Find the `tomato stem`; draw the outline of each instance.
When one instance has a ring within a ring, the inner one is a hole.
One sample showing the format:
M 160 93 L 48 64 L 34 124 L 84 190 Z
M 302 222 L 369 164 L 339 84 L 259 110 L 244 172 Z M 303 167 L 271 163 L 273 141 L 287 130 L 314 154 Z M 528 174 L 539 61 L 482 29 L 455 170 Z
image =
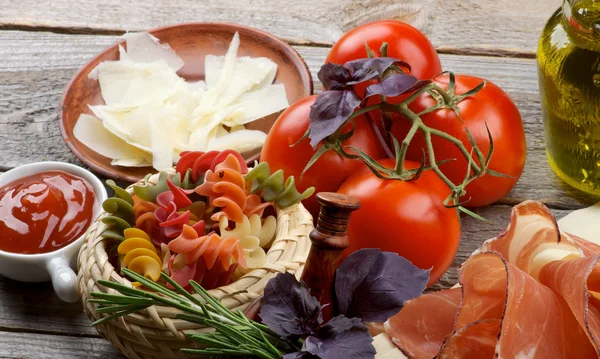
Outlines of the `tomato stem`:
M 314 164 L 317 159 L 328 150 L 333 150 L 345 158 L 362 161 L 378 178 L 384 179 L 410 181 L 418 179 L 423 172 L 430 169 L 447 185 L 451 192 L 444 202 L 444 205 L 470 215 L 480 218 L 472 212 L 463 209 L 460 199 L 466 194 L 465 189 L 470 183 L 488 173 L 498 175 L 488 169 L 494 146 L 489 129 L 488 134 L 490 145 L 490 149 L 486 157 L 477 145 L 467 129 L 467 135 L 471 147 L 469 151 L 462 140 L 440 130 L 427 126 L 420 117 L 425 114 L 443 109 L 448 109 L 454 112 L 458 119 L 462 121 L 458 104 L 466 98 L 475 94 L 484 87 L 484 83 L 461 95 L 456 94 L 455 78 L 453 74 L 449 72 L 449 83 L 446 91 L 435 83 L 426 84 L 414 92 L 402 104 L 392 104 L 387 102 L 385 97 L 381 97 L 381 102 L 370 106 L 365 106 L 366 100 L 362 102 L 360 106 L 337 131 L 325 139 L 325 143 L 314 155 L 309 162 L 303 173 Z M 386 168 L 358 148 L 348 146 L 355 154 L 346 152 L 342 143 L 352 135 L 353 131 L 342 135 L 341 132 L 345 125 L 364 113 L 383 148 L 387 156 L 395 160 L 395 168 Z M 449 160 L 437 161 L 432 141 L 433 136 L 437 137 L 450 142 L 458 148 L 460 152 L 468 162 L 467 172 L 462 182 L 456 184 L 451 181 L 439 167 Z M 407 151 L 417 132 L 421 132 L 426 143 L 420 168 L 407 170 L 405 166 Z M 400 120 L 408 121 L 411 127 L 401 143 L 390 134 L 392 117 L 390 113 L 398 113 Z M 412 111 L 408 106 L 424 94 L 428 94 L 437 102 L 432 107 L 418 114 Z M 381 128 L 369 112 L 378 109 L 382 114 L 384 128 Z M 393 151 L 390 143 L 393 143 Z
M 366 116 L 371 127 L 382 147 L 388 158 L 393 159 L 394 155 L 391 150 L 386 140 L 385 139 L 380 127 L 375 123 L 375 121 L 369 112 L 365 113 L 365 117 Z

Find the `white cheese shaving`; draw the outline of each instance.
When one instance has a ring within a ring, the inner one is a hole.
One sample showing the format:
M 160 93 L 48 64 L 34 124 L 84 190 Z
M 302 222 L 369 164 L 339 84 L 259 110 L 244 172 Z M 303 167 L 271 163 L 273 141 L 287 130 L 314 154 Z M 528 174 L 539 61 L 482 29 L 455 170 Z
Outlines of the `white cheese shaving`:
M 112 161 L 111 160 L 111 165 L 115 166 L 134 167 L 147 167 L 152 165 L 152 161 L 147 159 L 148 158 L 127 158 L 123 159 L 116 159 Z
M 76 126 L 78 140 L 95 151 L 112 159 L 112 165 L 132 167 L 151 165 L 158 170 L 169 168 L 177 161 L 180 152 L 188 150 L 218 150 L 233 149 L 242 153 L 256 150 L 264 144 L 267 135 L 261 131 L 247 130 L 244 125 L 278 112 L 289 106 L 285 88 L 282 84 L 273 84 L 277 71 L 277 65 L 268 58 L 237 57 L 240 44 L 239 34 L 235 34 L 225 56 L 205 56 L 205 81 L 185 82 L 176 72 L 184 63 L 168 45 L 159 43 L 157 39 L 147 33 L 129 33 L 124 36 L 128 50 L 119 45 L 119 60 L 102 62 L 89 74 L 89 78 L 98 80 L 105 105 L 88 106 L 97 119 L 88 115 L 79 120 Z M 99 146 L 98 141 L 106 142 Z
M 600 244 L 600 202 L 592 206 L 578 210 L 572 212 L 558 221 L 559 228 L 564 232 L 574 235 L 595 243 Z
M 126 39 L 127 51 L 127 59 L 137 63 L 148 63 L 158 61 L 163 61 L 175 72 L 179 70 L 184 64 L 183 60 L 177 56 L 177 55 L 168 44 L 160 44 L 158 39 L 147 32 L 138 32 L 134 33 L 127 33 L 122 36 Z M 125 60 L 122 56 L 119 60 Z
M 120 160 L 134 158 L 138 158 L 148 163 L 147 158 L 149 157 L 146 153 L 135 147 L 128 144 L 120 138 L 116 136 L 105 128 L 100 120 L 93 116 L 85 114 L 81 114 L 73 130 L 75 138 L 94 151 L 105 157 Z
M 150 63 L 137 63 L 130 61 L 116 61 L 104 62 L 98 65 L 97 70 L 103 99 L 107 105 L 128 105 L 137 106 L 147 103 L 155 103 L 162 102 L 173 94 L 177 88 L 179 83 L 183 81 L 176 73 L 162 61 Z
M 255 91 L 245 93 L 238 98 L 232 105 L 238 107 L 241 114 L 241 116 L 233 118 L 229 121 L 225 120 L 224 125 L 232 127 L 240 125 L 244 125 L 269 115 L 283 110 L 289 106 L 284 85 L 282 84 L 274 84 Z
M 264 143 L 267 135 L 264 132 L 256 130 L 241 130 L 216 138 L 215 138 L 208 143 L 207 150 L 213 150 L 222 151 L 226 149 L 233 148 L 242 153 L 249 152 L 261 147 Z
M 373 342 L 372 343 L 376 351 L 375 359 L 408 359 L 392 342 L 389 337 L 386 333 L 381 333 L 373 338 Z
M 193 115 L 199 116 L 213 112 L 214 112 L 214 107 L 218 99 L 225 90 L 227 86 L 231 83 L 235 68 L 237 51 L 238 51 L 240 43 L 239 34 L 236 32 L 230 45 L 223 61 L 223 67 L 219 79 L 214 86 L 210 86 L 201 99 L 199 105 L 194 111 Z
M 261 89 L 273 82 L 277 69 L 277 65 L 269 59 L 265 58 L 257 58 L 243 57 L 237 59 L 229 81 L 229 85 L 223 92 L 219 98 L 216 105 L 218 107 L 226 106 L 236 100 L 239 96 L 248 91 Z M 226 59 L 222 57 L 215 57 L 207 56 L 207 65 L 205 69 L 206 73 L 223 74 Z M 207 84 L 210 84 L 217 79 L 207 78 Z M 218 77 L 218 84 L 222 78 Z

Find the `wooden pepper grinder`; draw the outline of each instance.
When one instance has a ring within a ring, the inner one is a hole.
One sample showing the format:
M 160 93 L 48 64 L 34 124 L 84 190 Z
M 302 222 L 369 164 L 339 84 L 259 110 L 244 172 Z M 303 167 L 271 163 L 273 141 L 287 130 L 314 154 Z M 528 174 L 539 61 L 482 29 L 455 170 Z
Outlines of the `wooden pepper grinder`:
M 312 243 L 311 249 L 301 278 L 306 284 L 310 290 L 311 294 L 317 298 L 321 304 L 330 304 L 323 310 L 323 318 L 326 322 L 331 318 L 334 310 L 333 306 L 334 290 L 333 284 L 336 270 L 342 263 L 344 250 L 349 247 L 349 240 L 347 236 L 347 230 L 351 213 L 360 208 L 360 203 L 357 199 L 336 193 L 326 192 L 317 193 L 317 199 L 321 205 L 316 227 L 309 235 Z

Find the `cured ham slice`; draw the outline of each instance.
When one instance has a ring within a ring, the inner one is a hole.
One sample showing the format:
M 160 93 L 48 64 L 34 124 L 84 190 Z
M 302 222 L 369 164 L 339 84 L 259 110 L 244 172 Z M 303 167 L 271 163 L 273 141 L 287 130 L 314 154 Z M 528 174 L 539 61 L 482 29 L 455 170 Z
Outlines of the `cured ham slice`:
M 386 331 L 396 345 L 410 358 L 421 359 L 440 358 L 515 358 L 540 359 L 595 358 L 594 349 L 566 303 L 552 290 L 507 261 L 497 252 L 476 253 L 464 263 L 460 275 L 460 288 L 429 294 L 408 302 L 399 314 L 389 320 L 385 325 Z M 462 291 L 462 302 L 457 306 L 457 290 Z M 454 323 L 450 325 L 448 320 L 458 308 Z M 440 348 L 441 337 L 446 336 Z
M 582 256 L 589 256 L 600 255 L 600 245 L 593 242 L 588 241 L 577 236 L 570 234 L 563 235 L 563 237 L 580 250 Z
M 501 320 L 497 319 L 489 319 L 475 322 L 467 325 L 452 336 L 444 345 L 444 350 L 435 358 L 444 359 L 469 358 L 492 358 L 494 357 L 498 334 L 501 324 Z
M 486 241 L 462 266 L 459 278 L 460 288 L 431 293 L 409 301 L 401 311 L 385 323 L 385 330 L 392 340 L 409 358 L 422 359 L 470 358 L 543 359 L 600 359 L 600 244 L 561 231 L 550 211 L 539 202 L 527 201 L 513 208 L 508 228 L 497 237 Z M 571 217 L 569 230 L 577 229 Z
M 598 264 L 599 256 L 591 256 L 583 258 L 565 261 L 555 261 L 545 266 L 540 273 L 540 281 L 544 284 L 551 288 L 563 298 L 567 302 L 579 325 L 579 328 L 585 328 L 586 334 L 595 349 L 596 353 L 600 356 L 600 301 L 596 293 L 600 292 L 600 267 Z
M 466 331 L 462 330 L 482 320 L 501 320 L 500 331 L 495 335 L 498 339 L 495 351 L 498 358 L 587 358 L 590 352 L 589 342 L 574 321 L 572 314 L 555 293 L 515 266 L 506 262 L 498 253 L 482 253 L 473 256 L 464 264 L 461 271 L 460 280 L 463 287 L 463 302 L 457 317 L 454 335 L 448 339 L 447 343 L 455 342 L 454 336 L 467 336 L 475 330 Z M 456 355 L 455 358 L 469 358 L 468 353 L 474 350 L 486 351 L 489 346 L 489 341 L 494 335 L 491 324 L 485 326 L 480 336 L 481 340 L 466 348 L 464 355 Z M 443 356 L 449 347 L 445 344 L 439 356 Z M 572 331 L 569 335 L 565 335 L 565 330 Z M 454 354 L 457 348 L 450 348 Z M 473 348 L 477 343 L 481 348 Z
M 397 345 L 409 358 L 424 359 L 430 359 L 437 355 L 446 336 L 452 333 L 461 298 L 461 288 L 454 288 L 436 292 L 430 293 L 406 302 L 404 308 L 395 316 L 389 319 L 384 325 L 386 332 L 391 338 L 393 343 Z
M 541 268 L 546 264 L 554 260 L 559 260 L 572 255 L 578 256 L 582 254 L 578 246 L 571 240 L 564 240 L 553 215 L 542 203 L 534 201 L 526 201 L 514 207 L 511 214 L 510 222 L 506 230 L 497 237 L 486 241 L 477 252 L 493 251 L 497 252 L 510 263 L 536 278 Z

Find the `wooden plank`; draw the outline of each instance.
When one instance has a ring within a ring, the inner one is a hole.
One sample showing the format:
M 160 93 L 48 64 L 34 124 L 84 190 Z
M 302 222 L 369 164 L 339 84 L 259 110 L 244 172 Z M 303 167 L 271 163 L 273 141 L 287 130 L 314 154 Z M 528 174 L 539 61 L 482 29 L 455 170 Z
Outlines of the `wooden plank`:
M 0 330 L 23 330 L 46 333 L 59 334 L 70 334 L 82 336 L 99 336 L 95 328 L 91 327 L 90 322 L 84 314 L 81 302 L 69 304 L 62 301 L 54 294 L 51 283 L 23 283 L 0 277 Z
M 0 63 L 0 170 L 6 170 L 24 163 L 45 160 L 53 160 L 79 163 L 64 144 L 57 126 L 57 106 L 64 87 L 80 66 L 102 49 L 116 41 L 117 37 L 111 36 L 69 35 L 37 32 L 3 31 L 0 35 L 0 57 L 8 59 Z M 525 172 L 516 187 L 501 203 L 512 205 L 528 199 L 540 199 L 553 208 L 577 208 L 594 201 L 563 184 L 553 173 L 547 164 L 544 152 L 543 130 L 539 100 L 535 60 L 506 58 L 442 55 L 442 60 L 446 69 L 461 73 L 467 73 L 491 80 L 506 90 L 516 102 L 524 119 L 529 150 Z M 327 48 L 297 46 L 296 48 L 308 63 L 314 78 L 327 53 Z M 314 87 L 320 89 L 317 80 Z
M 561 4 L 561 0 L 508 0 L 502 1 L 480 0 L 309 0 L 292 2 L 287 0 L 211 0 L 205 1 L 185 0 L 174 2 L 137 0 L 125 2 L 117 0 L 80 1 L 56 0 L 49 2 L 39 1 L 29 2 L 24 12 L 20 0 L 5 0 L 0 18 L 0 27 L 7 29 L 48 29 L 54 31 L 86 33 L 119 33 L 124 31 L 143 30 L 177 23 L 201 21 L 238 23 L 267 31 L 296 44 L 310 44 L 331 45 L 345 32 L 358 25 L 381 19 L 396 19 L 408 22 L 425 32 L 436 47 L 444 52 L 452 52 L 487 54 L 492 53 L 503 56 L 519 54 L 533 55 L 542 28 L 546 21 Z
M 81 338 L 65 336 L 48 335 L 14 332 L 0 332 L 0 358 L 23 359 L 53 359 L 57 358 L 66 359 L 96 358 L 100 359 L 124 359 L 124 357 L 117 352 L 110 343 L 100 338 Z

